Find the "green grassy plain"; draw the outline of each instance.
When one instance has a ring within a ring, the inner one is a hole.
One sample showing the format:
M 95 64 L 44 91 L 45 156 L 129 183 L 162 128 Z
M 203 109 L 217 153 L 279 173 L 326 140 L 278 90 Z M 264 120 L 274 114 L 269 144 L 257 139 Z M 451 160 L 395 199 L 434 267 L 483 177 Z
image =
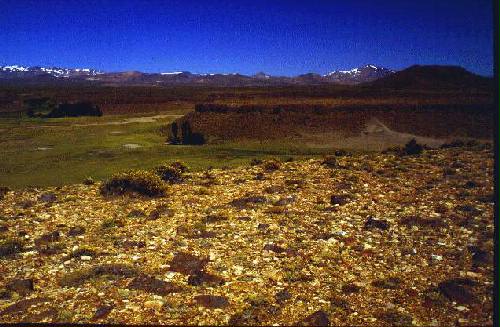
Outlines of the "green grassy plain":
M 195 170 L 205 169 L 209 167 L 232 167 L 248 163 L 251 159 L 273 157 L 284 159 L 290 157 L 297 159 L 312 157 L 325 154 L 329 150 L 310 148 L 295 144 L 283 142 L 275 143 L 248 142 L 216 144 L 199 146 L 169 145 L 165 144 L 165 137 L 161 135 L 160 129 L 182 112 L 167 112 L 169 116 L 160 118 L 153 122 L 147 122 L 120 124 L 115 123 L 135 117 L 130 115 L 116 115 L 110 116 L 50 119 L 4 118 L 0 120 L 0 186 L 7 186 L 14 189 L 30 186 L 55 186 L 80 183 L 88 176 L 101 181 L 116 172 L 132 169 L 149 169 L 163 162 L 181 160 Z M 137 144 L 142 147 L 132 149 L 126 148 L 123 144 Z

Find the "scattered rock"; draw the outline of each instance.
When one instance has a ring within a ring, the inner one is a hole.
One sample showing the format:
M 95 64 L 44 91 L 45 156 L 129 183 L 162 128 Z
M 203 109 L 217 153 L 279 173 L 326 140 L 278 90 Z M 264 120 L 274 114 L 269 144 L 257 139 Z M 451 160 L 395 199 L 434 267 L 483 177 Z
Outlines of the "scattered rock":
M 38 298 L 24 299 L 17 302 L 4 308 L 1 312 L 0 310 L 0 316 L 13 314 L 16 313 L 24 312 L 29 309 L 29 308 L 38 304 L 43 303 L 49 302 L 52 300 L 51 299 L 44 297 L 40 297 Z
M 280 291 L 275 294 L 275 298 L 277 303 L 281 304 L 288 300 L 292 298 L 292 296 L 286 289 Z
M 197 286 L 204 285 L 219 286 L 224 285 L 225 282 L 223 278 L 219 277 L 220 276 L 213 275 L 202 270 L 198 271 L 188 277 L 188 285 Z
M 476 182 L 470 180 L 468 181 L 464 184 L 464 188 L 471 189 L 471 188 L 475 188 L 479 186 Z
M 75 227 L 71 227 L 68 232 L 67 235 L 72 237 L 81 235 L 85 234 L 86 229 L 82 226 L 73 226 Z
M 280 246 L 273 244 L 267 244 L 264 246 L 264 250 L 271 251 L 277 253 L 282 253 L 286 251 L 286 249 Z
M 423 294 L 423 299 L 422 303 L 424 307 L 428 308 L 441 307 L 445 305 L 447 300 L 447 298 L 442 294 L 438 288 L 430 288 L 426 290 L 425 290 Z
M 138 274 L 137 270 L 133 267 L 125 264 L 102 264 L 91 268 L 80 270 L 76 270 L 72 272 L 65 274 L 59 281 L 59 285 L 63 287 L 75 287 L 81 285 L 89 279 L 96 277 L 108 275 L 112 276 L 123 277 L 132 277 Z
M 154 309 L 155 311 L 159 311 L 163 308 L 164 304 L 164 302 L 159 300 L 149 300 L 144 303 L 144 306 L 149 309 Z
M 399 278 L 395 277 L 388 277 L 390 278 L 376 280 L 371 283 L 375 287 L 386 289 L 395 289 L 399 288 L 399 287 L 402 282 L 403 281 Z
M 196 239 L 201 239 L 214 238 L 218 235 L 216 233 L 212 231 L 208 231 L 204 229 L 200 229 L 202 230 L 196 230 L 186 236 L 187 238 Z
M 198 304 L 207 308 L 223 308 L 228 307 L 229 303 L 228 299 L 224 296 L 204 295 L 199 295 L 194 297 L 195 302 Z
M 148 219 L 149 220 L 154 220 L 158 219 L 162 217 L 173 217 L 174 215 L 174 210 L 171 209 L 167 206 L 165 205 L 161 205 L 157 207 L 149 214 Z
M 264 193 L 265 192 L 269 194 L 276 194 L 284 192 L 286 189 L 282 186 L 273 185 L 275 186 L 271 186 L 264 189 Z
M 376 315 L 376 318 L 389 324 L 393 326 L 400 326 L 402 327 L 413 326 L 413 317 L 408 314 L 400 312 L 396 310 L 388 310 L 390 311 L 383 312 Z
M 46 310 L 42 311 L 39 313 L 30 313 L 23 318 L 23 322 L 30 322 L 39 323 L 45 321 L 43 320 L 48 320 L 51 322 L 57 322 L 59 317 L 59 313 L 57 309 L 52 307 Z
M 124 240 L 120 242 L 115 242 L 115 245 L 120 247 L 124 249 L 129 249 L 142 248 L 146 247 L 146 243 L 143 241 Z
M 471 205 L 460 205 L 456 207 L 455 208 L 455 209 L 464 213 L 472 217 L 478 216 L 481 212 L 480 210 Z
M 216 223 L 227 220 L 229 219 L 227 217 L 223 215 L 213 214 L 214 215 L 209 215 L 203 218 L 202 221 L 205 224 L 209 224 Z
M 296 201 L 296 197 L 294 196 L 286 196 L 281 198 L 273 204 L 276 206 L 286 206 L 286 205 L 294 203 Z
M 39 201 L 46 202 L 55 202 L 57 199 L 56 195 L 53 193 L 44 193 L 39 197 Z
M 334 205 L 343 205 L 347 204 L 350 200 L 349 196 L 345 195 L 332 195 L 330 201 L 331 204 Z
M 270 225 L 266 223 L 259 223 L 257 227 L 258 230 L 262 231 L 266 231 L 269 227 Z
M 21 241 L 23 240 L 17 239 L 6 239 L 0 242 L 0 258 L 6 257 L 10 257 L 18 253 L 23 251 L 24 246 L 24 242 Z
M 99 307 L 98 307 L 95 312 L 92 318 L 92 320 L 97 320 L 105 318 L 109 315 L 114 308 L 114 305 L 103 305 Z
M 81 257 L 89 257 L 91 258 L 97 256 L 97 251 L 92 248 L 86 247 L 82 247 L 75 250 L 66 258 L 64 258 L 64 261 L 69 259 L 72 258 L 79 258 L 82 260 L 86 260 Z
M 18 204 L 21 208 L 26 209 L 33 207 L 35 204 L 35 202 L 31 200 L 24 200 L 26 201 L 22 201 Z
M 471 280 L 465 279 L 451 279 L 439 283 L 438 288 L 441 293 L 449 299 L 460 304 L 471 304 L 476 301 L 476 297 L 474 295 L 466 286 L 471 286 Z
M 138 209 L 134 209 L 129 212 L 128 217 L 133 218 L 141 218 L 146 216 L 145 212 L 142 210 Z
M 34 291 L 34 284 L 32 279 L 14 279 L 7 283 L 6 288 L 8 291 L 15 292 L 22 296 L 25 296 Z
M 169 270 L 182 273 L 188 275 L 193 275 L 197 272 L 203 270 L 208 262 L 208 258 L 202 258 L 192 255 L 188 253 L 178 252 L 174 257 L 170 263 L 170 268 Z
M 298 326 L 328 326 L 330 325 L 330 321 L 328 316 L 324 311 L 320 310 L 313 313 L 297 323 Z
M 362 288 L 352 283 L 348 284 L 346 284 L 342 286 L 342 291 L 346 294 L 359 293 L 361 289 Z
M 334 295 L 329 299 L 330 301 L 330 307 L 333 309 L 339 309 L 347 311 L 350 310 L 350 309 L 348 301 L 339 296 L 335 295 Z
M 446 225 L 442 218 L 432 218 L 417 216 L 411 215 L 413 216 L 407 216 L 402 218 L 400 221 L 401 224 L 405 225 L 410 227 L 415 226 L 426 228 L 437 228 L 446 227 Z
M 180 291 L 179 287 L 172 283 L 163 281 L 153 277 L 145 275 L 141 275 L 134 278 L 128 285 L 128 289 L 132 289 L 139 290 L 163 296 L 167 295 L 171 293 L 175 293 Z
M 42 235 L 42 236 L 35 240 L 35 245 L 38 246 L 44 245 L 49 243 L 56 242 L 60 241 L 61 237 L 60 236 L 60 232 L 56 230 L 56 231 Z
M 377 228 L 382 230 L 386 230 L 389 229 L 389 223 L 387 220 L 383 219 L 376 219 L 370 216 L 369 216 L 367 220 L 364 225 L 365 230 L 366 229 L 370 229 Z
M 493 256 L 488 252 L 476 246 L 469 246 L 468 248 L 469 250 L 472 254 L 472 258 L 473 266 L 476 267 L 480 266 L 491 265 L 493 262 Z
M 265 203 L 267 200 L 265 197 L 261 196 L 249 196 L 247 197 L 240 198 L 234 200 L 229 203 L 230 205 L 240 209 L 244 209 L 247 208 L 252 205 Z
M 264 322 L 268 321 L 272 321 L 274 317 L 279 314 L 280 308 L 276 306 L 269 304 L 266 300 L 256 303 L 256 301 L 252 301 L 249 306 L 240 312 L 235 314 L 230 317 L 228 324 L 232 326 L 240 326 L 247 325 L 251 326 L 264 325 L 271 325 Z

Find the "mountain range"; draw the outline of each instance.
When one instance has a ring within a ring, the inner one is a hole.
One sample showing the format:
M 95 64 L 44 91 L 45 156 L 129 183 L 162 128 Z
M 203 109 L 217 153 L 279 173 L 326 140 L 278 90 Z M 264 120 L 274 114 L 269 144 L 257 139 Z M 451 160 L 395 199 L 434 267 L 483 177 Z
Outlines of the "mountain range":
M 177 72 L 147 73 L 137 71 L 115 72 L 105 72 L 87 68 L 38 67 L 40 66 L 27 67 L 18 65 L 0 66 L 0 83 L 18 82 L 37 83 L 84 82 L 113 85 L 199 85 L 222 86 L 263 86 L 286 85 L 303 85 L 336 84 L 353 85 L 371 82 L 395 73 L 389 69 L 369 64 L 349 70 L 336 70 L 323 75 L 314 73 L 305 74 L 292 77 L 274 76 L 261 72 L 251 76 L 234 73 L 230 74 L 214 73 L 209 74 L 193 73 L 186 71 Z

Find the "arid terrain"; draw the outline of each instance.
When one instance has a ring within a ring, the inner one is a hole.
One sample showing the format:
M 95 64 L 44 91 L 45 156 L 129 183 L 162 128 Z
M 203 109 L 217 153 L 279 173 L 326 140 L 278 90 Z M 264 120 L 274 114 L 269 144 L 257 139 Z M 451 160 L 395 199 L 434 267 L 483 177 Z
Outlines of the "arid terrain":
M 151 198 L 127 193 L 121 196 L 101 195 L 99 182 L 55 187 L 33 188 L 5 192 L 0 204 L 0 289 L 0 322 L 85 322 L 141 324 L 321 325 L 410 326 L 492 325 L 493 299 L 493 200 L 493 151 L 487 144 L 454 144 L 412 156 L 392 152 L 360 154 L 338 152 L 336 156 L 291 162 L 267 161 L 233 169 L 186 172 L 173 184 L 168 184 L 165 195 Z

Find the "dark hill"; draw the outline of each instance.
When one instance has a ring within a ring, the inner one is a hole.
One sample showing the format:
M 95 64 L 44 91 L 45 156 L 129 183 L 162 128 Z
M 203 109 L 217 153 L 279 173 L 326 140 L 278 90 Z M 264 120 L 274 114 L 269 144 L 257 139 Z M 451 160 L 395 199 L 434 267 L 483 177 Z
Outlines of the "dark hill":
M 493 79 L 474 74 L 459 66 L 447 66 L 431 65 L 425 66 L 415 65 L 406 69 L 367 84 L 366 85 L 382 88 L 401 89 L 488 89 L 493 87 Z

